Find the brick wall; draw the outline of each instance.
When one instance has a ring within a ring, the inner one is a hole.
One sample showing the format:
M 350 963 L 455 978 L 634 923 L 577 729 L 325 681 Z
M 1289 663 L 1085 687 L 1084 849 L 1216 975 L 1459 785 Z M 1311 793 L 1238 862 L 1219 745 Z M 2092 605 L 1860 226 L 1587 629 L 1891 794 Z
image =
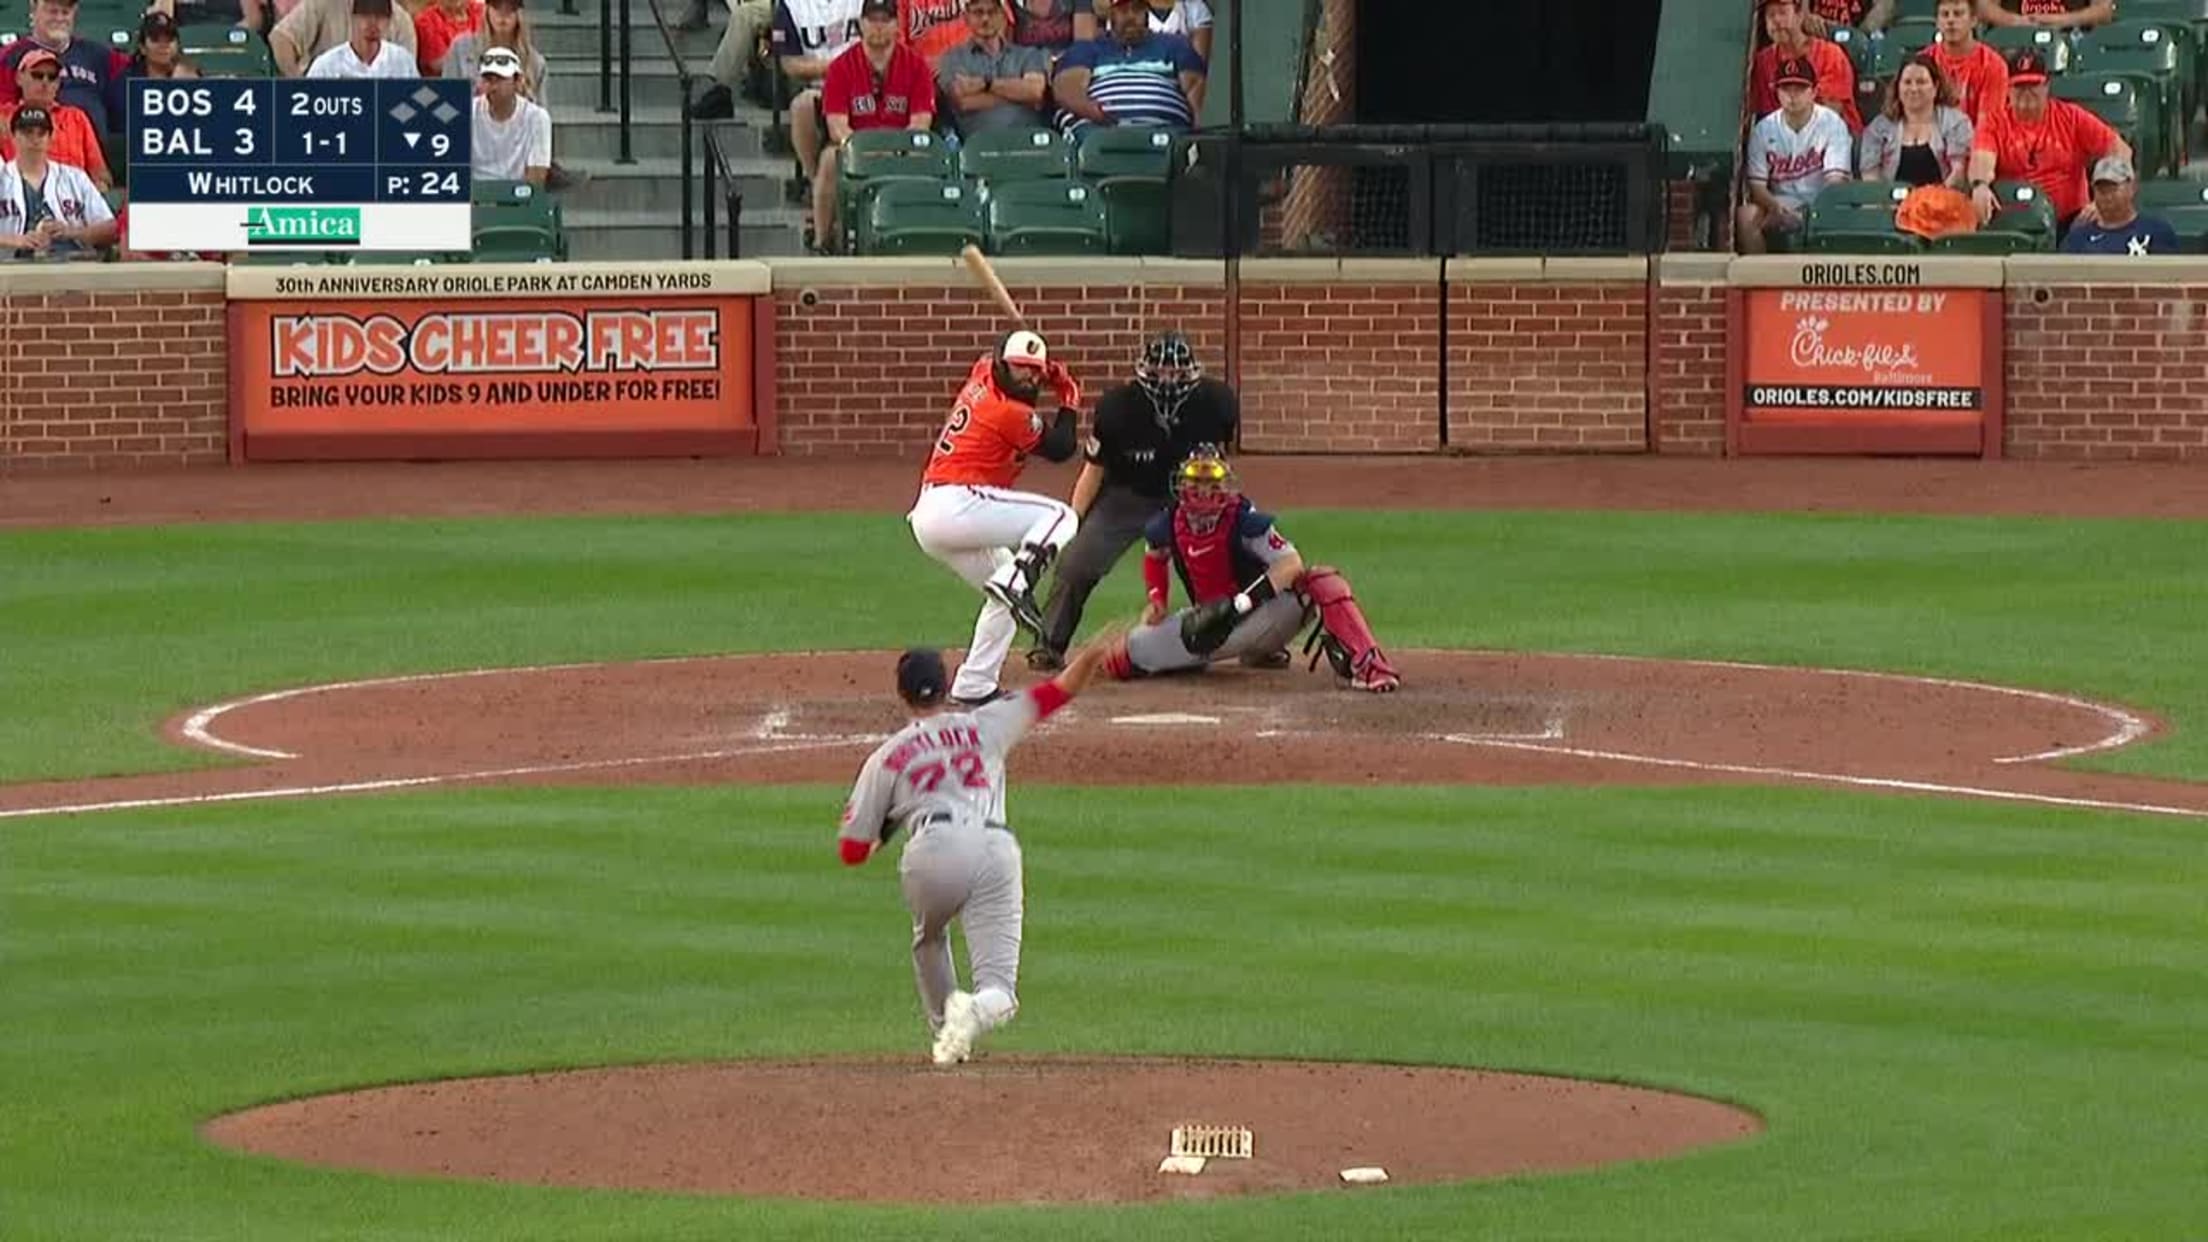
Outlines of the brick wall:
M 2007 376 L 2006 452 L 2020 458 L 2208 459 L 2208 285 L 2011 285 L 2006 296 Z
M 1726 377 L 1725 287 L 1721 284 L 1664 283 L 1657 285 L 1651 383 L 1656 451 L 1669 454 L 1716 455 L 1724 450 L 1724 385 Z
M 1448 379 L 1449 448 L 1466 452 L 1639 452 L 1647 446 L 1647 307 L 1645 283 L 1452 283 L 1449 292 Z
M 1439 264 L 1424 284 L 1245 284 L 1241 287 L 1240 318 L 1244 449 L 1260 451 L 1329 452 L 1431 451 L 1439 446 Z
M 40 290 L 33 280 L 0 291 L 0 472 L 219 464 L 227 458 L 227 411 L 224 296 L 218 281 L 209 288 Z

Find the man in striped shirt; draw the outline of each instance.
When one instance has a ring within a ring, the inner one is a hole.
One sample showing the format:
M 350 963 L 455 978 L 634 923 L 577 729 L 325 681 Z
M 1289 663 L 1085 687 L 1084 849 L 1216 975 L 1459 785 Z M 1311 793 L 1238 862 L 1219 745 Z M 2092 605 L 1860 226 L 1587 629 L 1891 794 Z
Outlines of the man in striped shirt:
M 1073 45 L 1062 56 L 1051 88 L 1062 109 L 1060 126 L 1075 135 L 1090 126 L 1154 126 L 1183 130 L 1193 128 L 1204 97 L 1206 63 L 1184 36 L 1152 33 L 1146 0 L 1112 0 L 1110 29 L 1097 39 Z

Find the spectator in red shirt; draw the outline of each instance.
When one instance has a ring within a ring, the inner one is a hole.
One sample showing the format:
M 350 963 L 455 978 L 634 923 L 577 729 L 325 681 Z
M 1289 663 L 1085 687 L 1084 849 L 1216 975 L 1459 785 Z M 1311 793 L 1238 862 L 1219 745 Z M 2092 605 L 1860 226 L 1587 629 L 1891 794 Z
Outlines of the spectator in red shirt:
M 485 19 L 485 0 L 434 0 L 417 11 L 415 18 L 417 64 L 424 78 L 445 76 L 443 63 L 454 41 L 463 35 L 481 30 Z
M 855 131 L 873 129 L 929 130 L 933 124 L 936 94 L 934 78 L 925 59 L 901 40 L 902 26 L 897 0 L 866 0 L 861 8 L 859 41 L 832 60 L 822 83 L 822 105 L 829 136 L 814 177 L 812 201 L 815 248 L 825 251 L 835 248 L 837 172 L 840 150 Z
M 2094 161 L 2113 155 L 2129 161 L 2134 154 L 2121 136 L 2091 112 L 2070 101 L 2049 98 L 2046 59 L 2035 49 L 2020 50 L 2010 62 L 2008 107 L 1977 129 L 1969 166 L 1972 196 L 1982 223 L 1991 220 L 2001 206 L 1990 185 L 1996 180 L 2028 180 L 2046 196 L 2065 230 L 2083 213 L 2089 213 L 2087 171 Z
M 1935 11 L 1938 39 L 1922 53 L 1937 61 L 1941 70 L 1954 88 L 1957 105 L 1976 127 L 1984 125 L 1990 113 L 2006 108 L 2008 89 L 2008 69 L 2000 55 L 1976 37 L 1977 23 L 1970 0 L 1938 0 Z
M 1780 102 L 1775 82 L 1776 68 L 1782 59 L 1806 58 L 1817 74 L 1815 100 L 1839 113 L 1852 135 L 1862 129 L 1862 120 L 1855 101 L 1856 85 L 1852 62 L 1837 44 L 1810 36 L 1803 28 L 1803 14 L 1797 0 L 1758 0 L 1768 44 L 1756 53 L 1751 64 L 1750 103 L 1757 118 L 1779 110 Z
M 2039 26 L 2058 29 L 2070 29 L 2097 26 L 2113 20 L 2116 14 L 2116 0 L 1977 0 L 1978 15 L 1989 26 Z
M 6 126 L 21 107 L 43 109 L 50 118 L 51 143 L 47 153 L 51 160 L 81 169 L 103 192 L 113 187 L 101 137 L 83 110 L 58 102 L 60 67 L 58 58 L 47 49 L 35 47 L 19 59 L 13 76 L 19 86 L 21 102 L 0 105 L 0 126 Z M 0 158 L 15 158 L 12 140 L 0 133 Z
M 1808 0 L 1809 10 L 1803 16 L 1803 26 L 1808 33 L 1819 38 L 1828 37 L 1832 27 L 1851 27 L 1866 32 L 1882 30 L 1890 25 L 1894 17 L 1895 0 Z

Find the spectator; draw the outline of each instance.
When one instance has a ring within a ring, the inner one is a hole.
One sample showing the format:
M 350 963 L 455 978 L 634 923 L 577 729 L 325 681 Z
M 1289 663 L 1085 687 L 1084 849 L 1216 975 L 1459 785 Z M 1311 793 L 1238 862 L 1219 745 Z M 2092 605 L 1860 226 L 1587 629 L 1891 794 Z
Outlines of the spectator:
M 269 9 L 264 0 L 153 0 L 145 12 L 163 14 L 179 24 L 203 25 L 221 22 L 263 33 L 268 29 Z
M 2135 207 L 2136 173 L 2129 160 L 2110 156 L 2097 162 L 2092 173 L 2093 221 L 2083 221 L 2069 231 L 2061 247 L 2064 253 L 2137 256 L 2179 254 L 2182 247 L 2173 227 L 2163 219 L 2139 215 Z
M 1774 74 L 1781 60 L 1804 60 L 1817 73 L 1815 100 L 1839 113 L 1852 135 L 1860 131 L 1863 125 L 1855 101 L 1855 77 L 1852 64 L 1837 44 L 1808 35 L 1802 26 L 1802 12 L 1796 0 L 1758 0 L 1768 44 L 1753 55 L 1750 79 L 1750 102 L 1756 116 L 1763 117 L 1780 108 Z
M 1060 59 L 1052 90 L 1062 110 L 1060 125 L 1076 135 L 1090 125 L 1163 127 L 1178 130 L 1193 128 L 1205 90 L 1206 62 L 1183 36 L 1152 32 L 1146 0 L 1112 0 L 1109 31 L 1093 40 L 1073 45 Z
M 80 168 L 49 160 L 48 150 L 53 134 L 52 119 L 44 109 L 26 104 L 15 111 L 9 126 L 19 153 L 13 161 L 0 165 L 0 252 L 19 257 L 62 257 L 98 250 L 114 243 L 117 225 L 102 193 Z
M 280 76 L 301 77 L 319 57 L 350 39 L 353 21 L 351 0 L 299 0 L 298 6 L 280 19 L 267 37 Z M 384 38 L 411 52 L 418 40 L 410 12 L 402 7 L 390 12 L 384 24 Z
M 15 72 L 21 95 L 20 103 L 0 105 L 0 123 L 10 119 L 20 107 L 40 110 L 48 117 L 49 141 L 45 156 L 53 162 L 82 170 L 103 192 L 113 185 L 101 138 L 82 109 L 58 102 L 60 65 L 57 56 L 42 48 L 35 48 L 20 59 Z M 13 158 L 12 144 L 0 139 L 0 158 Z
M 480 31 L 485 19 L 485 0 L 432 0 L 415 14 L 417 36 L 416 59 L 421 77 L 444 77 L 444 65 L 453 44 L 459 37 Z
M 1214 18 L 1208 0 L 1144 0 L 1149 10 L 1150 29 L 1155 33 L 1177 35 L 1187 39 L 1207 65 L 1211 56 Z M 1108 22 L 1112 0 L 1092 0 L 1096 18 L 1100 23 Z
M 2056 29 L 2073 29 L 2097 26 L 2113 20 L 2116 13 L 2116 0 L 1977 0 L 1978 15 L 1988 26 L 2038 26 Z
M 966 0 L 965 20 L 969 38 L 965 43 L 947 50 L 936 63 L 936 77 L 943 97 L 948 100 L 959 132 L 966 135 L 998 130 L 1041 127 L 1044 123 L 1042 109 L 1047 87 L 1047 57 L 1041 49 L 1011 43 L 1006 36 L 1007 17 L 999 0 Z
M 733 115 L 735 91 L 748 81 L 753 66 L 760 61 L 763 38 L 776 22 L 777 10 L 771 0 L 739 0 L 730 8 L 730 23 L 715 51 L 708 72 L 715 84 L 700 99 L 693 115 L 702 119 L 722 119 Z M 686 29 L 703 29 L 706 25 L 703 3 L 699 0 L 696 6 L 685 14 Z
M 932 71 L 943 51 L 964 41 L 966 28 L 962 18 L 965 0 L 899 0 L 901 38 L 927 61 Z
M 201 76 L 196 66 L 181 55 L 180 38 L 174 18 L 160 11 L 149 11 L 142 21 L 138 37 L 136 54 L 130 59 L 126 72 L 127 78 L 196 78 Z
M 486 0 L 482 27 L 456 37 L 445 57 L 443 77 L 474 81 L 481 90 L 481 59 L 489 49 L 500 48 L 513 51 L 523 67 L 521 94 L 523 98 L 542 103 L 545 97 L 546 58 L 535 48 L 530 26 L 523 8 L 523 0 Z
M 1808 0 L 1809 10 L 1803 14 L 1803 29 L 1813 37 L 1828 38 L 1833 27 L 1851 27 L 1867 33 L 1881 31 L 1891 25 L 1894 17 L 1895 0 Z
M 1922 54 L 1932 56 L 1952 85 L 1957 105 L 1970 120 L 1974 128 L 1983 126 L 1987 113 L 2007 106 L 2008 68 L 1998 53 L 1976 38 L 1977 24 L 1971 0 L 1938 0 L 1935 11 L 1938 38 Z
M 2064 229 L 2087 207 L 2086 169 L 2092 161 L 2113 155 L 2129 161 L 2134 155 L 2123 138 L 2091 112 L 2072 102 L 2049 98 L 2047 62 L 2039 50 L 2028 48 L 2018 51 L 2010 62 L 2008 106 L 1977 128 L 1970 163 L 1971 194 L 1982 223 L 1990 221 L 2001 207 L 1991 182 L 2002 179 L 2027 180 L 2037 187 L 2053 207 Z
M 1054 57 L 1075 43 L 1094 39 L 1098 32 L 1097 19 L 1087 0 L 1014 0 L 1013 41 L 1022 46 L 1041 48 Z
M 833 249 L 836 212 L 838 151 L 855 131 L 874 129 L 930 130 L 935 106 L 935 83 L 923 58 L 902 41 L 897 0 L 863 0 L 859 41 L 835 58 L 824 77 L 821 102 L 830 144 L 822 153 L 813 182 L 813 224 L 816 249 Z
M 1741 204 L 1736 219 L 1736 237 L 1743 254 L 1762 254 L 1768 249 L 1769 235 L 1791 235 L 1801 231 L 1810 204 L 1824 186 L 1846 180 L 1852 161 L 1852 142 L 1840 114 L 1818 101 L 1816 71 L 1807 59 L 1795 58 L 1779 62 L 1774 72 L 1774 85 L 1781 107 L 1758 121 L 1749 137 L 1744 165 L 1748 201 Z
M 129 58 L 99 41 L 76 38 L 75 31 L 78 12 L 77 0 L 32 0 L 30 38 L 19 39 L 0 50 L 0 105 L 16 103 L 20 98 L 14 70 L 24 56 L 41 47 L 57 56 L 59 67 L 60 100 L 83 111 L 100 135 L 121 132 L 126 115 L 124 84 Z
M 480 73 L 482 92 L 475 98 L 472 123 L 471 169 L 477 178 L 496 181 L 524 181 L 540 189 L 546 186 L 551 165 L 552 121 L 547 110 L 520 95 L 525 72 L 518 56 L 508 49 L 494 48 L 483 54 Z
M 861 0 L 777 0 L 769 43 L 785 78 L 804 87 L 789 106 L 790 138 L 806 185 L 815 181 L 826 126 L 822 110 L 820 84 L 833 60 L 857 41 Z M 733 94 L 724 78 L 692 105 L 692 115 L 703 120 L 733 116 Z M 734 71 L 717 55 L 715 75 Z
M 1863 181 L 1897 181 L 1914 186 L 1945 184 L 1959 188 L 1965 184 L 1975 127 L 1955 105 L 1953 90 L 1934 59 L 1926 55 L 1909 60 L 1888 86 L 1880 115 L 1867 125 L 1861 137 L 1859 153 L 1860 176 Z
M 385 30 L 393 11 L 391 0 L 351 0 L 351 34 L 347 41 L 329 49 L 315 58 L 305 76 L 311 79 L 405 79 L 419 77 L 415 57 L 410 50 L 385 38 Z

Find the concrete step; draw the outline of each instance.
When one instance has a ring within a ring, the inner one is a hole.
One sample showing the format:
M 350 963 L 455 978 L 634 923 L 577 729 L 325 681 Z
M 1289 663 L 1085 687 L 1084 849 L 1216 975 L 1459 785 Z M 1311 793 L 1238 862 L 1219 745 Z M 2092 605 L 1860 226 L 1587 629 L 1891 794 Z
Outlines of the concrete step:
M 547 56 L 547 104 L 556 118 L 598 108 L 600 100 L 599 62 L 595 56 Z M 683 106 L 681 83 L 674 67 L 663 55 L 648 57 L 640 53 L 632 57 L 631 90 L 631 109 L 662 109 L 671 111 Z M 611 106 L 618 110 L 620 95 L 618 68 L 616 64 Z M 693 66 L 693 73 L 702 77 L 705 67 L 703 63 Z M 701 85 L 695 88 L 701 94 L 705 88 Z
M 532 11 L 532 35 L 539 51 L 548 56 L 597 56 L 601 41 L 598 5 L 584 2 L 574 17 L 554 11 L 540 15 Z M 712 11 L 712 27 L 699 31 L 673 31 L 678 51 L 695 72 L 703 73 L 726 29 L 726 14 L 716 6 Z M 631 5 L 631 60 L 666 59 L 666 43 L 644 4 Z M 680 16 L 686 0 L 664 0 L 662 9 L 671 25 Z M 617 6 L 607 45 L 618 49 L 620 11 Z
M 604 210 L 662 219 L 676 219 L 682 203 L 681 166 L 678 158 L 640 159 L 632 164 L 618 164 L 609 159 L 569 158 L 563 154 L 560 162 L 567 170 L 591 175 L 587 184 L 561 191 L 563 210 Z M 782 205 L 782 166 L 778 161 L 753 159 L 730 161 L 730 171 L 735 177 L 747 203 L 761 207 Z M 695 180 L 702 188 L 702 175 Z
M 577 261 L 647 261 L 683 258 L 679 215 L 661 219 L 625 213 L 594 210 L 566 210 L 563 217 L 571 258 Z M 747 206 L 739 226 L 742 259 L 800 254 L 802 250 L 802 223 L 799 211 L 786 208 L 756 211 Z M 701 213 L 696 223 L 699 231 L 694 240 L 696 258 L 705 255 Z M 726 216 L 719 220 L 721 258 L 726 256 Z
M 619 113 L 601 113 L 588 109 L 568 111 L 555 118 L 556 147 L 563 161 L 574 159 L 612 162 L 620 152 Z M 631 112 L 631 154 L 640 159 L 680 159 L 683 117 L 675 109 L 638 109 Z M 765 156 L 762 133 L 752 126 L 739 121 L 699 122 L 692 122 L 693 149 L 702 156 L 709 127 L 717 136 L 721 149 L 730 161 L 757 160 Z

